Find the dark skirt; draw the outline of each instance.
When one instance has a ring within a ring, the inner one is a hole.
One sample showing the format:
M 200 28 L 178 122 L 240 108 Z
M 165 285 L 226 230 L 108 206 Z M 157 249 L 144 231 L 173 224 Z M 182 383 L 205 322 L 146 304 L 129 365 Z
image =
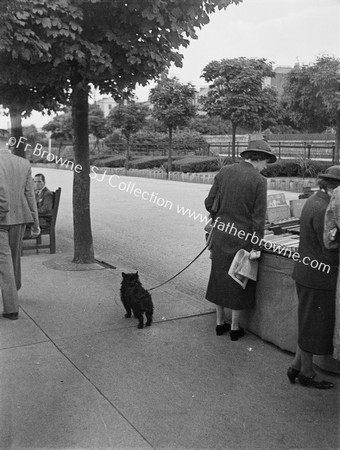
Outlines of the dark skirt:
M 206 299 L 214 304 L 236 310 L 242 310 L 254 307 L 255 303 L 255 294 L 256 282 L 249 280 L 245 289 L 244 289 L 234 280 L 227 274 L 235 255 L 239 249 L 243 248 L 250 252 L 252 245 L 243 240 L 238 239 L 225 233 L 215 230 L 212 247 L 212 266 L 206 294 Z
M 296 283 L 297 294 L 299 299 L 298 316 L 299 331 L 298 332 L 298 344 L 301 350 L 318 355 L 325 355 L 332 354 L 333 350 L 333 336 L 335 321 L 335 302 L 336 290 L 330 290 L 328 291 L 319 289 L 309 288 Z

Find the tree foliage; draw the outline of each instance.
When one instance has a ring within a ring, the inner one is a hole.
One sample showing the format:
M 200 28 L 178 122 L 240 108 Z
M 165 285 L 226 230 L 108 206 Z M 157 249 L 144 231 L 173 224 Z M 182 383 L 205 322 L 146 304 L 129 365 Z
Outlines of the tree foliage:
M 75 163 L 82 166 L 82 171 L 74 173 L 73 196 L 74 241 L 75 245 L 73 262 L 89 263 L 94 261 L 94 256 L 90 215 L 90 177 L 88 127 L 88 96 L 90 83 L 102 93 L 109 93 L 117 99 L 127 97 L 138 83 L 144 85 L 151 79 L 156 77 L 173 63 L 180 68 L 182 59 L 178 49 L 189 46 L 189 38 L 196 38 L 195 31 L 210 20 L 208 15 L 240 0 L 173 0 L 169 3 L 162 0 L 53 0 L 3 0 L 0 4 L 0 55 L 1 63 L 0 83 L 19 84 L 39 89 L 51 87 L 69 99 L 72 108 L 73 140 Z
M 314 64 L 306 65 L 296 65 L 289 74 L 284 89 L 283 102 L 289 113 L 289 117 L 294 124 L 303 131 L 312 132 L 323 132 L 327 127 L 332 126 L 336 127 L 336 153 L 335 158 L 338 163 L 339 159 L 340 114 L 340 60 L 329 56 L 321 56 Z
M 120 104 L 113 108 L 110 113 L 107 119 L 108 128 L 112 131 L 117 128 L 121 130 L 122 133 L 128 140 L 132 133 L 135 133 L 140 130 L 143 126 L 150 111 L 148 107 L 144 105 L 133 102 L 129 102 L 126 104 Z
M 190 129 L 197 131 L 204 135 L 222 135 L 230 133 L 231 129 L 230 123 L 226 123 L 226 121 L 222 120 L 220 116 L 197 115 L 190 123 Z
M 66 109 L 65 112 L 56 116 L 49 122 L 42 127 L 44 131 L 51 133 L 50 137 L 55 140 L 59 143 L 58 156 L 60 156 L 60 152 L 63 145 L 72 141 L 73 136 L 72 127 L 72 115 L 70 109 Z
M 0 64 L 2 68 L 0 75 L 0 103 L 10 110 L 12 135 L 18 139 L 23 133 L 21 119 L 30 115 L 33 110 L 40 111 L 56 111 L 67 100 L 67 93 L 56 84 L 57 71 L 53 67 L 46 70 L 47 64 L 47 41 L 52 38 L 57 38 L 66 34 L 69 26 L 75 26 L 72 17 L 68 26 L 69 13 L 74 12 L 61 0 L 57 0 L 51 4 L 46 1 L 31 0 L 31 11 L 27 1 L 23 0 L 12 1 L 2 0 L 0 7 Z M 20 156 L 25 157 L 24 144 L 14 147 L 14 152 Z M 49 18 L 54 15 L 53 21 Z
M 98 105 L 94 104 L 89 106 L 89 133 L 93 135 L 95 139 L 95 143 L 94 150 L 99 151 L 99 144 L 100 140 L 106 137 L 108 133 L 108 130 L 106 124 L 106 120 L 103 111 Z
M 261 130 L 262 126 L 267 126 L 274 123 L 279 114 L 277 95 L 275 91 L 268 87 L 264 87 L 264 82 L 265 78 L 275 76 L 271 63 L 269 63 L 264 59 L 247 58 L 242 57 L 233 59 L 224 59 L 220 61 L 211 61 L 203 70 L 203 76 L 206 81 L 210 83 L 208 93 L 203 102 L 204 108 L 210 115 L 219 115 L 222 119 L 231 121 L 233 138 L 232 151 L 233 159 L 235 159 L 235 141 L 236 131 L 238 126 L 251 126 L 255 130 Z
M 113 108 L 110 113 L 107 119 L 108 126 L 112 131 L 116 128 L 120 129 L 126 140 L 127 145 L 126 154 L 126 170 L 128 171 L 129 167 L 130 153 L 130 141 L 131 135 L 139 131 L 143 126 L 150 111 L 148 107 L 144 105 L 138 104 L 134 102 L 129 102 L 127 105 L 120 104 Z
M 184 84 L 180 83 L 176 77 L 171 78 L 163 77 L 158 83 L 155 88 L 151 89 L 150 94 L 150 100 L 153 105 L 153 116 L 167 127 L 169 134 L 169 145 L 168 166 L 168 170 L 172 171 L 172 132 L 177 127 L 183 127 L 189 124 L 191 119 L 196 115 L 196 108 L 194 105 L 194 101 L 196 90 L 194 86 L 190 83 Z
M 72 118 L 70 109 L 65 112 L 56 116 L 49 122 L 42 127 L 44 131 L 51 133 L 51 138 L 53 139 L 67 141 L 72 141 Z

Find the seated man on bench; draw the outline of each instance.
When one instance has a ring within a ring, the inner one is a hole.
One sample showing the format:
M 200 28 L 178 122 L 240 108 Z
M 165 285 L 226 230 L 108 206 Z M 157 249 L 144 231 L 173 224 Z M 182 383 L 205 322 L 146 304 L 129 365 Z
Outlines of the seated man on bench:
M 39 215 L 48 214 L 52 210 L 53 206 L 53 193 L 45 185 L 45 176 L 40 173 L 34 176 L 34 189 L 38 212 Z M 43 217 L 39 217 L 39 223 L 41 230 L 48 228 L 48 218 Z M 29 237 L 31 234 L 31 230 L 29 224 L 26 227 L 25 237 Z

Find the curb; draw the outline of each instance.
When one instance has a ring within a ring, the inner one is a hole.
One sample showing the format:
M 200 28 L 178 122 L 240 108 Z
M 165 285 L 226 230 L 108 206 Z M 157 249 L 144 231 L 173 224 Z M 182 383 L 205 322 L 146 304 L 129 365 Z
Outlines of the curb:
M 158 179 L 183 182 L 206 184 L 213 184 L 214 179 L 217 172 L 213 173 L 203 173 L 205 172 L 197 173 L 169 172 L 169 177 L 167 178 L 166 172 L 161 170 L 139 169 L 130 169 L 127 175 L 125 169 L 126 168 L 115 168 L 91 166 L 96 168 L 95 173 L 99 174 L 138 177 L 145 178 Z M 317 186 L 317 178 L 309 178 L 305 179 L 292 177 L 285 177 L 283 178 L 267 178 L 268 189 L 273 190 L 287 191 L 291 192 L 302 193 L 304 187 L 310 187 L 312 188 Z M 52 168 L 62 170 L 72 170 L 53 163 L 32 163 L 32 167 Z

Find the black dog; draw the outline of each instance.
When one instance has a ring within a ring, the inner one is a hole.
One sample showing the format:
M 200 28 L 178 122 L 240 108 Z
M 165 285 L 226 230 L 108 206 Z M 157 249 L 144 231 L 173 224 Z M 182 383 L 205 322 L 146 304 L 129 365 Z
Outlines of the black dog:
M 138 328 L 143 328 L 143 314 L 145 314 L 147 320 L 145 326 L 151 326 L 153 315 L 153 308 L 154 310 L 152 299 L 150 293 L 145 289 L 143 287 L 139 279 L 138 272 L 134 273 L 126 273 L 122 272 L 122 280 L 120 292 L 121 294 L 121 300 L 126 310 L 125 318 L 131 318 L 131 311 L 133 311 L 134 316 L 139 320 Z

